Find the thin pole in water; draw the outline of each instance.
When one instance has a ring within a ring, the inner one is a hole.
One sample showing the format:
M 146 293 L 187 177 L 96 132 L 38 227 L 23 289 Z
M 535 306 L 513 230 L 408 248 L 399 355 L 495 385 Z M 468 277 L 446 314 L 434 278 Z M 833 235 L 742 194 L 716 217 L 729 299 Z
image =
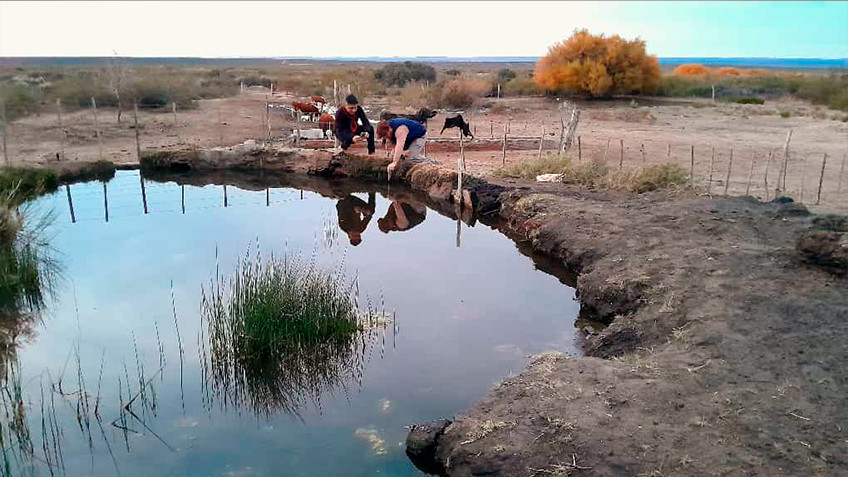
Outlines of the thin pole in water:
M 227 186 L 225 185 L 227 184 L 223 185 L 223 206 L 226 208 L 228 205 L 227 190 Z
M 823 157 L 823 159 L 820 177 L 817 196 L 816 205 L 819 205 L 820 203 L 822 187 L 824 173 L 827 160 L 827 154 L 825 153 Z
M 270 201 L 269 188 L 266 188 L 266 207 L 270 206 Z
M 182 214 L 185 214 L 185 184 L 181 185 L 181 206 Z
M 461 221 L 459 217 L 458 217 L 456 221 L 456 246 L 457 248 L 461 248 Z
M 142 198 L 143 202 L 143 210 L 144 214 L 148 214 L 148 207 L 146 197 L 146 190 L 144 181 L 143 177 L 140 172 L 139 174 L 140 182 Z
M 72 223 L 76 222 L 74 209 L 72 199 L 71 193 L 69 185 L 66 184 L 66 191 L 69 207 Z
M 105 220 L 108 224 L 109 220 L 108 204 L 107 189 L 107 183 L 103 182 L 104 207 L 105 215 Z

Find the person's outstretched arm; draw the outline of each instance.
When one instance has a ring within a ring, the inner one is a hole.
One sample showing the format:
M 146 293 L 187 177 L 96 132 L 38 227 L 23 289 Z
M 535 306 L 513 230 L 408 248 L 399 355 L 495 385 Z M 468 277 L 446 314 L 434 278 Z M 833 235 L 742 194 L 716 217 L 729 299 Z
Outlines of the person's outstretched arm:
M 395 131 L 395 137 L 396 143 L 393 154 L 392 161 L 386 168 L 390 178 L 392 176 L 400 161 L 403 151 L 403 147 L 409 132 L 408 126 L 400 126 Z

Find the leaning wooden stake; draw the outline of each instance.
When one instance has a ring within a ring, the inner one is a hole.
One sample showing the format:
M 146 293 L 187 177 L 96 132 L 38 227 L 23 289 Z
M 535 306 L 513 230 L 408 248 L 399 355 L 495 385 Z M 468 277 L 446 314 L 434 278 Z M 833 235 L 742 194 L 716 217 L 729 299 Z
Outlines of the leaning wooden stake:
M 769 150 L 767 161 L 764 174 L 764 185 L 765 193 L 764 197 L 767 198 L 769 194 L 768 177 L 769 168 L 772 161 L 773 151 Z
M 777 185 L 775 192 L 775 197 L 779 196 L 782 190 L 785 191 L 786 189 L 786 178 L 788 165 L 789 155 L 789 144 L 791 139 L 792 131 L 791 128 L 787 134 L 786 138 L 783 152 L 784 156 L 784 161 L 781 170 L 782 175 L 782 179 L 779 173 Z
M 838 181 L 838 186 L 837 193 L 841 195 L 842 189 L 842 184 L 845 167 L 846 162 L 846 158 L 848 158 L 848 154 L 844 154 L 843 157 L 841 164 Z
M 642 144 L 644 143 L 640 144 L 640 149 L 642 160 L 642 164 L 643 166 L 646 165 L 646 154 L 644 144 Z
M 667 143 L 667 159 L 670 158 L 670 154 L 671 150 L 670 143 Z
M 494 138 L 493 133 L 493 121 L 490 121 L 490 136 L 492 139 Z
M 560 137 L 558 147 L 558 153 L 562 153 L 564 141 L 565 133 L 565 127 L 564 120 L 561 114 L 560 115 Z
M 708 185 L 707 194 L 709 195 L 711 192 L 711 185 L 713 177 L 714 166 L 715 158 L 715 149 L 716 148 L 712 147 L 711 152 L 711 157 L 708 176 Z
M 733 160 L 733 149 L 730 149 L 730 154 L 728 166 L 725 183 L 724 196 L 728 195 L 729 185 L 730 181 L 732 164 Z
M 752 152 L 752 155 L 751 164 L 747 181 L 745 195 L 748 196 L 750 195 L 750 190 L 756 158 L 755 152 Z
M 820 177 L 818 188 L 816 203 L 816 205 L 820 205 L 822 186 L 824 173 L 827 160 L 827 154 L 825 153 L 823 157 L 823 159 Z
M 603 160 L 603 164 L 606 164 L 607 156 L 610 146 L 611 139 L 608 139 L 608 141 L 606 147 L 604 151 Z
M 219 146 L 224 146 L 223 133 L 221 117 L 220 110 L 219 108 L 217 111 L 216 109 L 217 117 L 217 127 L 219 135 Z
M 694 145 L 691 146 L 690 159 L 690 188 L 694 188 L 694 164 L 695 160 L 694 149 Z M 644 151 L 643 153 L 643 163 L 644 161 Z
M 98 156 L 100 161 L 104 160 L 103 159 L 103 155 L 102 144 L 101 133 L 99 125 L 97 107 L 96 102 L 94 97 L 91 98 L 94 115 L 95 132 L 98 143 Z

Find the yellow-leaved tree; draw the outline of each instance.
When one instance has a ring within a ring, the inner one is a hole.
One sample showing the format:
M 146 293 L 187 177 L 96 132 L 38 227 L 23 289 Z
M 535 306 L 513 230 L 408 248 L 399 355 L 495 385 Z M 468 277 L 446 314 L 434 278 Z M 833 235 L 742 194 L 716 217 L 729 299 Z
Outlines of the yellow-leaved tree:
M 584 29 L 574 32 L 571 37 L 550 47 L 548 53 L 537 62 L 534 74 L 534 81 L 542 88 L 549 91 L 562 91 L 580 94 L 586 94 L 592 97 L 605 97 L 618 94 L 638 94 L 655 92 L 660 85 L 660 71 L 657 57 L 646 53 L 645 42 L 638 39 L 628 41 L 617 35 L 606 37 L 602 35 L 593 35 Z

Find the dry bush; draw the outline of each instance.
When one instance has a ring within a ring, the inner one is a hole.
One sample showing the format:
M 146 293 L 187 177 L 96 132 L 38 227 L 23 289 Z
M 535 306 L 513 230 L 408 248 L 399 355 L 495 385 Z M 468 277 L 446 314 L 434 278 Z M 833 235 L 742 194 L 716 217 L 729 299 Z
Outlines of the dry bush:
M 708 76 L 710 73 L 710 69 L 700 64 L 683 64 L 676 67 L 673 73 L 676 76 Z
M 389 92 L 395 94 L 399 103 L 416 109 L 424 107 L 434 109 L 439 106 L 439 91 L 437 87 L 433 86 L 426 86 L 422 84 L 409 84 L 399 89 L 393 89 Z
M 532 179 L 541 174 L 564 174 L 564 182 L 586 186 L 624 190 L 639 193 L 660 189 L 664 189 L 685 187 L 688 182 L 688 176 L 685 170 L 679 165 L 670 163 L 652 165 L 634 170 L 613 170 L 598 161 L 586 161 L 575 164 L 568 156 L 548 155 L 541 158 L 522 161 L 494 170 L 494 175 L 501 177 L 511 177 Z
M 742 73 L 739 69 L 731 67 L 722 67 L 717 69 L 716 69 L 715 73 L 719 75 L 736 76 L 740 76 Z
M 660 82 L 660 71 L 657 57 L 646 53 L 644 41 L 638 39 L 630 41 L 622 39 L 618 34 L 608 38 L 603 35 L 593 35 L 584 30 L 577 31 L 568 39 L 551 47 L 548 52 L 536 65 L 534 79 L 539 86 L 547 90 L 556 91 L 562 90 L 574 93 L 587 94 L 592 97 L 603 97 L 615 94 L 630 94 L 651 93 L 657 90 Z
M 504 94 L 507 96 L 526 96 L 542 94 L 544 92 L 532 78 L 516 78 L 507 82 L 504 87 Z
M 490 83 L 484 80 L 464 79 L 453 79 L 441 86 L 441 92 L 439 104 L 440 107 L 457 108 L 463 108 L 471 106 L 475 100 L 487 94 L 490 89 Z

